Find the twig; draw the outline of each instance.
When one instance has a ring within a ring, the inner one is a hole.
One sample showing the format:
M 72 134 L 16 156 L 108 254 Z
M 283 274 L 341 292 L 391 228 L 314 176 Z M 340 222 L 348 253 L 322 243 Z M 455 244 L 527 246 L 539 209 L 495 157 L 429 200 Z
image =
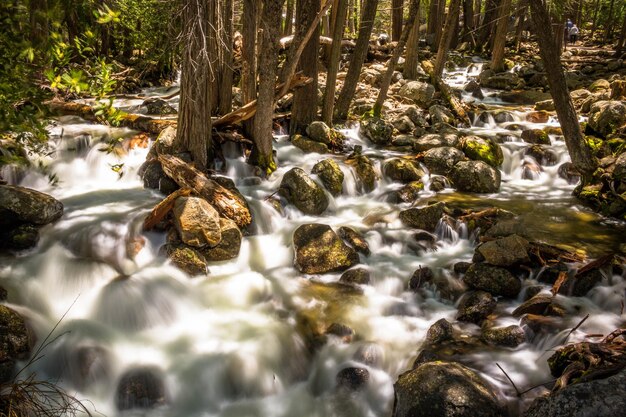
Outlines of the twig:
M 590 315 L 588 314 L 573 328 L 572 328 L 570 332 L 569 332 L 561 343 L 561 344 L 565 344 L 570 335 L 574 332 L 588 319 Z
M 513 381 L 502 367 L 497 363 L 496 362 L 496 366 L 500 369 L 516 391 L 518 397 L 520 397 L 522 393 L 521 393 Z
M 539 387 L 544 386 L 547 384 L 552 383 L 553 383 L 558 380 L 557 379 L 553 379 L 546 382 L 541 383 L 537 385 L 535 385 L 527 389 L 520 393 L 519 394 L 520 396 L 525 394 Z

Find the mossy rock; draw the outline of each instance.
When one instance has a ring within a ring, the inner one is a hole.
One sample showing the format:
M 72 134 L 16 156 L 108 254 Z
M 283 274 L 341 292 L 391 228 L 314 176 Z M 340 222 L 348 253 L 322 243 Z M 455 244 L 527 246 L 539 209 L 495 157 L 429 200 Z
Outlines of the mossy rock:
M 435 204 L 420 208 L 411 208 L 400 212 L 399 218 L 404 225 L 410 227 L 425 230 L 430 232 L 434 232 L 445 211 L 445 205 L 442 201 Z
M 372 162 L 367 156 L 361 155 L 356 155 L 351 157 L 347 162 L 354 168 L 357 179 L 357 187 L 361 193 L 368 193 L 374 190 L 376 185 L 376 181 L 378 178 Z
M 533 144 L 538 144 L 549 145 L 551 144 L 550 139 L 548 133 L 541 129 L 529 129 L 522 131 L 521 137 L 525 142 Z
M 334 232 L 330 226 L 321 224 L 306 224 L 297 228 L 294 233 L 293 240 L 295 256 L 294 266 L 301 272 L 308 274 L 321 274 L 338 271 L 344 271 L 355 265 L 359 262 L 359 257 L 355 250 L 345 244 L 341 238 Z
M 30 355 L 32 347 L 29 331 L 23 318 L 16 312 L 10 308 L 0 304 L 0 382 L 4 383 L 10 381 L 12 377 L 16 361 L 26 359 Z
M 337 196 L 341 194 L 343 190 L 343 184 L 344 176 L 343 172 L 336 161 L 332 159 L 326 159 L 319 162 L 314 165 L 311 172 L 319 177 L 325 187 L 333 196 Z
M 319 215 L 325 211 L 329 203 L 328 198 L 321 187 L 300 168 L 296 167 L 285 173 L 281 182 L 279 190 L 279 194 L 305 214 Z
M 419 181 L 426 173 L 421 169 L 416 161 L 409 160 L 401 158 L 393 158 L 393 159 L 386 161 L 383 166 L 383 173 L 389 180 L 407 183 L 414 181 Z
M 330 152 L 328 147 L 326 144 L 312 140 L 304 136 L 298 134 L 291 137 L 291 142 L 292 144 L 306 153 L 314 153 L 325 154 Z
M 373 143 L 377 145 L 386 145 L 391 143 L 393 132 L 393 126 L 382 119 L 373 117 L 364 119 L 361 122 L 359 132 Z
M 165 245 L 161 248 L 161 252 L 171 261 L 173 265 L 187 274 L 192 277 L 208 274 L 208 265 L 207 261 L 201 253 L 195 248 L 182 244 L 169 243 Z
M 496 266 L 489 265 L 484 263 L 474 263 L 467 271 L 462 280 L 470 287 L 479 290 L 487 291 L 495 296 L 502 296 L 515 299 L 521 290 L 521 283 L 519 279 L 514 276 L 506 269 Z
M 470 159 L 482 161 L 495 168 L 499 167 L 503 162 L 504 158 L 501 147 L 490 138 L 482 138 L 475 136 L 469 136 L 462 139 L 462 143 L 461 147 L 466 156 Z

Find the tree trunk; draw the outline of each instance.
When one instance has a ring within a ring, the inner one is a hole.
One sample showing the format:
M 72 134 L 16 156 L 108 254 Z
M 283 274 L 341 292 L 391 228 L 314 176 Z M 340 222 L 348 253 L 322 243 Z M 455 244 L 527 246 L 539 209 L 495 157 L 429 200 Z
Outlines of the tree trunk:
M 373 113 L 374 117 L 381 117 L 382 109 L 385 100 L 386 100 L 389 87 L 392 79 L 393 73 L 407 41 L 413 26 L 416 22 L 420 4 L 420 0 L 411 0 L 409 8 L 409 14 L 407 22 L 404 27 L 399 41 L 394 49 L 393 54 L 388 64 L 387 70 L 383 78 L 379 94 L 373 108 Z M 456 2 L 460 0 L 452 0 Z
M 610 42 L 612 39 L 613 26 L 614 18 L 613 14 L 614 6 L 614 0 L 611 0 L 608 15 L 607 14 L 607 19 L 604 36 L 604 40 Z
M 431 0 L 430 3 L 428 15 L 428 19 L 426 39 L 429 46 L 434 50 L 437 46 L 437 30 L 440 25 L 441 17 L 439 14 L 439 2 L 445 0 Z
M 341 48 L 341 43 L 345 26 L 345 22 L 347 13 L 347 0 L 338 0 L 337 4 L 338 8 L 334 21 L 335 25 L 333 29 L 333 41 L 331 47 L 331 51 L 327 74 L 326 86 L 323 100 L 322 115 L 322 120 L 331 127 L 332 124 L 333 112 L 334 108 L 336 84 L 337 78 L 337 73 L 339 68 Z
M 183 45 L 184 45 L 180 87 L 180 98 L 176 141 L 185 149 L 189 150 L 196 165 L 201 169 L 205 169 L 212 158 L 213 153 L 211 139 L 211 81 L 209 77 L 212 72 L 211 64 L 207 48 L 210 32 L 215 30 L 209 24 L 215 3 L 211 0 L 187 0 L 184 4 L 182 15 L 183 29 Z
M 494 41 L 494 44 L 492 53 L 491 68 L 495 73 L 504 71 L 504 57 L 509 18 L 511 6 L 511 0 L 501 0 L 499 9 L 498 19 Z
M 363 8 L 360 18 L 359 29 L 359 33 L 354 50 L 350 58 L 348 71 L 341 91 L 335 107 L 335 118 L 338 120 L 344 120 L 348 117 L 349 107 L 355 93 L 362 66 L 366 58 L 369 45 L 369 41 L 374 25 L 374 21 L 376 14 L 379 0 L 365 0 L 361 3 Z
M 495 22 L 497 15 L 498 10 L 497 5 L 497 0 L 486 0 L 484 17 L 482 21 L 481 28 L 483 28 L 479 31 L 477 45 L 476 45 L 478 50 L 483 50 L 488 44 L 493 30 L 495 26 Z
M 287 0 L 285 20 L 283 28 L 283 33 L 282 31 L 283 36 L 288 36 L 292 34 L 293 26 L 293 16 L 294 12 L 295 0 Z
M 406 48 L 405 61 L 403 75 L 405 79 L 413 80 L 417 78 L 418 74 L 417 68 L 419 63 L 418 59 L 419 37 L 419 10 L 407 41 Z
M 521 0 L 518 4 L 518 12 L 516 32 L 515 39 L 515 48 L 518 52 L 521 43 L 522 35 L 525 23 L 526 23 L 527 5 L 527 0 Z
M 349 0 L 348 5 L 347 29 L 350 36 L 351 37 L 353 37 L 355 33 L 356 29 L 356 19 L 354 16 L 355 10 L 354 3 L 355 5 L 355 0 Z
M 448 52 L 454 33 L 455 26 L 458 25 L 458 20 L 460 5 L 460 0 L 451 0 L 448 13 L 441 40 L 437 53 L 434 69 L 434 75 L 440 78 L 442 75 Z
M 218 51 L 218 60 L 219 64 L 218 77 L 218 109 L 217 113 L 221 115 L 229 113 L 232 109 L 232 104 L 233 96 L 232 92 L 233 82 L 233 28 L 232 24 L 233 20 L 233 0 L 221 0 L 217 2 L 219 10 L 218 27 L 219 44 Z
M 315 23 L 314 30 L 303 51 L 298 63 L 298 69 L 302 71 L 305 76 L 311 77 L 313 81 L 308 85 L 296 91 L 293 97 L 292 111 L 290 123 L 290 134 L 303 133 L 304 129 L 317 118 L 318 88 L 318 62 L 319 40 L 319 25 Z M 298 44 L 295 41 L 301 42 L 304 37 L 307 30 L 314 24 L 316 16 L 320 8 L 321 4 L 320 0 L 298 0 L 296 7 L 296 26 L 297 30 L 294 39 L 293 48 Z
M 626 42 L 626 14 L 625 12 L 621 31 L 619 39 L 616 48 L 616 55 L 618 58 L 621 54 Z
M 242 53 L 242 78 L 241 82 L 242 94 L 242 105 L 257 99 L 257 56 L 256 52 L 258 19 L 259 11 L 257 0 L 243 0 L 243 17 L 242 34 L 243 38 Z M 244 123 L 244 131 L 249 138 L 253 135 L 253 119 Z
M 29 7 L 30 31 L 30 43 L 36 47 L 41 47 L 48 37 L 49 33 L 48 10 L 48 0 L 29 0 Z
M 600 0 L 596 0 L 594 7 L 594 12 L 592 26 L 590 37 L 593 40 L 594 35 L 597 28 L 597 22 L 598 14 L 600 7 Z
M 566 79 L 561 65 L 558 47 L 554 41 L 554 35 L 551 28 L 551 21 L 544 0 L 529 0 L 531 12 L 531 17 L 540 48 L 540 54 L 544 64 L 551 94 L 569 153 L 573 164 L 583 176 L 583 183 L 590 178 L 596 168 L 596 162 L 585 142 L 567 86 Z
M 404 0 L 392 0 L 392 40 L 397 42 L 400 38 L 402 30 L 403 22 L 403 16 Z
M 463 42 L 468 42 L 472 45 L 472 49 L 475 45 L 475 39 L 474 32 L 475 28 L 474 7 L 474 0 L 463 0 L 463 20 L 464 22 L 463 27 L 462 38 L 461 38 Z
M 260 168 L 267 176 L 276 169 L 273 153 L 273 132 L 274 92 L 276 81 L 276 70 L 278 58 L 281 17 L 281 13 L 284 0 L 264 0 L 263 9 L 261 16 L 261 40 L 259 49 L 260 53 L 257 110 L 255 117 L 253 141 L 254 147 L 250 157 L 250 162 Z
M 438 9 L 438 24 L 436 28 L 435 48 L 438 48 L 441 41 L 443 30 L 443 25 L 445 21 L 446 17 L 446 8 L 447 0 L 439 0 Z

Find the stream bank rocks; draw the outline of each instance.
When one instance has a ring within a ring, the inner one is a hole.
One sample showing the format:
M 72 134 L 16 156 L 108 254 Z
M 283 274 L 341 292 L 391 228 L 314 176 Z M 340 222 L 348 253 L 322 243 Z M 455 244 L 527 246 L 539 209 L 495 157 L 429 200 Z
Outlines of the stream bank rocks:
M 39 240 L 39 228 L 58 220 L 63 214 L 63 204 L 51 196 L 25 187 L 6 185 L 0 185 L 0 250 L 17 251 L 33 248 Z
M 480 376 L 470 369 L 460 364 L 451 362 L 427 362 L 401 375 L 394 386 L 395 392 L 395 399 L 393 417 L 412 417 L 421 416 L 444 417 L 499 417 L 504 415 L 497 398 L 492 389 Z
M 28 329 L 23 317 L 12 309 L 0 304 L 0 383 L 5 383 L 12 379 L 16 361 L 27 359 L 30 355 L 32 347 L 31 337 Z

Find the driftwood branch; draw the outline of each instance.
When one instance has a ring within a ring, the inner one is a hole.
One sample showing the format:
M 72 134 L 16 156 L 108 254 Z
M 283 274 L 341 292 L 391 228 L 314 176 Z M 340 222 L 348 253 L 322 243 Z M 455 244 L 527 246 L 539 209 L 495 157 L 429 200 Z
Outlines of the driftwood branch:
M 157 204 L 149 214 L 144 221 L 143 226 L 143 231 L 149 231 L 153 229 L 156 225 L 162 221 L 173 208 L 177 198 L 187 196 L 191 194 L 192 190 L 187 188 L 181 188 L 168 196 L 163 200 Z

